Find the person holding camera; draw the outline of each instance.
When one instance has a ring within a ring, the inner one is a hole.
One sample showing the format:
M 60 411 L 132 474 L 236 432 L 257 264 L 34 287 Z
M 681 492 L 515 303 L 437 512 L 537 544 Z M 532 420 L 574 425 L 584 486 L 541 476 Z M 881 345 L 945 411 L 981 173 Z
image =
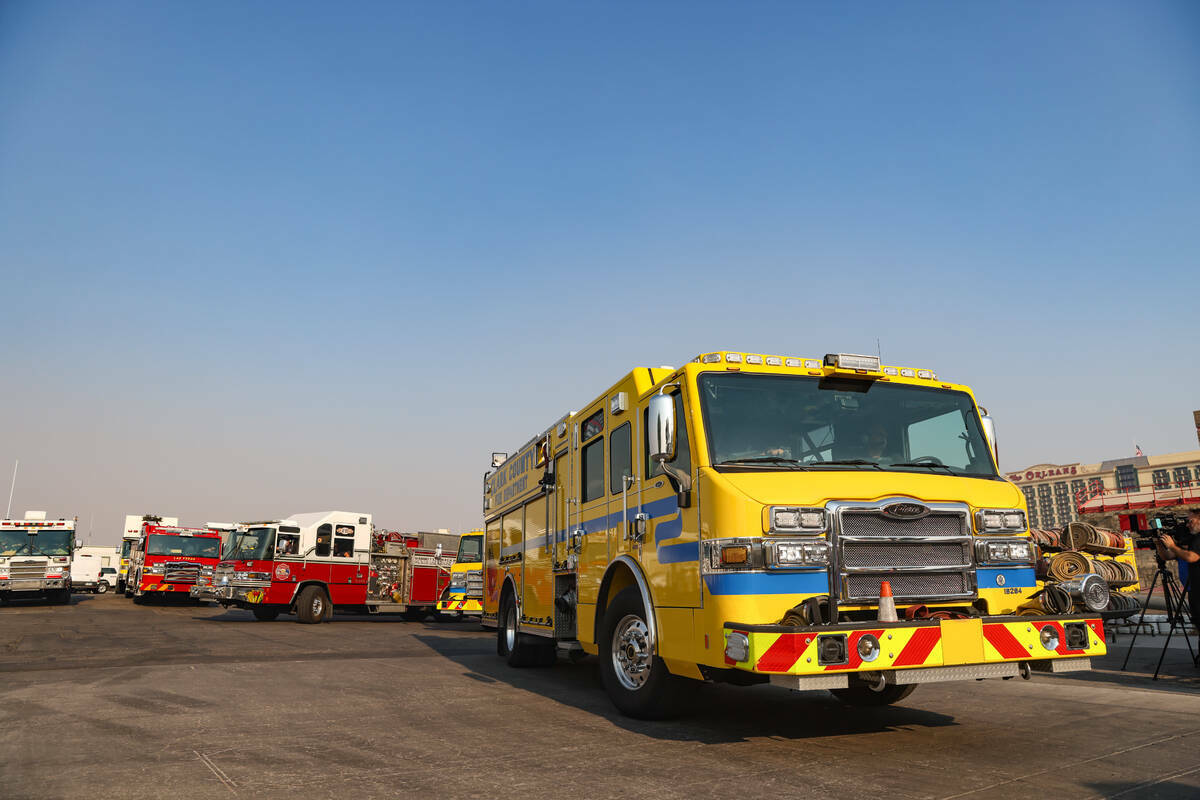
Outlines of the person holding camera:
M 1156 547 L 1161 558 L 1178 558 L 1181 567 L 1186 565 L 1189 580 L 1184 584 L 1189 596 L 1189 606 L 1193 623 L 1200 631 L 1200 586 L 1191 586 L 1200 576 L 1200 542 L 1197 538 L 1200 534 L 1200 509 L 1189 512 L 1186 525 L 1191 534 L 1190 548 L 1180 547 L 1171 535 L 1163 534 L 1159 537 Z

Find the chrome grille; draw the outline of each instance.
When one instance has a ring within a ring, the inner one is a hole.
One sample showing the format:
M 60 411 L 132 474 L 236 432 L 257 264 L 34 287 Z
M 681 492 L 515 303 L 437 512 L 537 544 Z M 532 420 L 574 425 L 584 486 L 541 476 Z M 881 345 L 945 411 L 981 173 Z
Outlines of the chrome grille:
M 465 596 L 468 598 L 483 598 L 483 579 L 481 573 L 471 572 L 467 576 Z
M 169 562 L 164 565 L 164 581 L 170 583 L 180 583 L 195 584 L 199 573 L 200 565 L 189 562 Z
M 889 580 L 893 593 L 897 598 L 914 598 L 973 594 L 974 590 L 969 574 L 964 572 L 945 572 L 941 573 L 851 574 L 846 577 L 846 587 L 850 597 L 859 599 L 878 600 L 881 580 Z
M 965 567 L 971 564 L 970 543 L 949 542 L 937 543 L 889 544 L 870 542 L 843 542 L 842 565 L 844 569 L 890 569 L 898 567 Z
M 42 561 L 14 561 L 10 563 L 10 577 L 13 581 L 34 579 L 41 580 L 46 577 L 47 563 Z
M 923 518 L 906 520 L 886 517 L 873 513 L 868 514 L 847 512 L 842 515 L 841 536 L 846 537 L 892 537 L 896 536 L 913 537 L 955 537 L 967 535 L 966 522 L 966 515 L 932 514 Z
M 942 504 L 929 514 L 916 520 L 887 516 L 880 511 L 885 502 L 878 505 L 871 503 L 858 504 L 844 503 L 836 516 L 836 558 L 842 601 L 875 603 L 878 599 L 880 583 L 887 579 L 898 602 L 919 602 L 974 598 L 976 589 L 971 538 L 966 507 L 958 504 Z

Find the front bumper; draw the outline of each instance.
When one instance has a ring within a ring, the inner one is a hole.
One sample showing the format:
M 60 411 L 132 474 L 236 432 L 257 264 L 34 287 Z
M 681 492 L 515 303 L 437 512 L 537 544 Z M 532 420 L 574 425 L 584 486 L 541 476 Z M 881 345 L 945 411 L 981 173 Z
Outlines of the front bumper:
M 800 628 L 777 625 L 744 625 L 725 623 L 726 646 L 732 633 L 744 635 L 749 642 L 747 658 L 735 660 L 726 653 L 726 667 L 774 676 L 826 676 L 938 668 L 1011 664 L 1045 662 L 1053 660 L 1087 659 L 1107 653 L 1102 619 L 1096 616 L 1078 615 L 1054 617 L 1010 617 L 888 623 L 859 622 L 827 626 Z M 844 637 L 845 662 L 822 663 L 821 644 L 826 637 Z M 1086 647 L 1068 649 L 1065 625 L 1084 626 L 1087 642 Z M 864 660 L 859 650 L 860 638 L 873 635 L 880 645 L 870 661 Z M 1053 651 L 1043 645 L 1042 628 L 1051 627 L 1058 641 Z M 998 676 L 1007 670 L 994 670 Z
M 213 597 L 224 605 L 234 604 L 238 605 L 245 604 L 260 604 L 264 602 L 268 586 L 244 586 L 232 584 L 223 584 L 214 588 Z
M 189 592 L 195 584 L 166 582 L 152 578 L 143 578 L 140 591 L 144 593 L 176 593 Z
M 437 605 L 437 611 L 445 613 L 461 613 L 464 615 L 482 615 L 482 598 L 474 598 L 468 599 L 460 597 L 452 597 L 446 600 L 439 601 Z
M 69 578 L 46 578 L 44 579 L 0 579 L 0 591 L 28 591 L 37 592 L 52 589 L 70 588 L 71 584 Z

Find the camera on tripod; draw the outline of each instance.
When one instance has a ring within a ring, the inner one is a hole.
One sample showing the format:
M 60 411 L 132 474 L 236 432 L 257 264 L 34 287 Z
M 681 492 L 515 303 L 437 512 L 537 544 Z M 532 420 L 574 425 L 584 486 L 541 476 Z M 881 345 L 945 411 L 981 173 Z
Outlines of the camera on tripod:
M 1185 520 L 1171 513 L 1161 513 L 1155 515 L 1150 522 L 1151 528 L 1147 531 L 1141 531 L 1135 539 L 1135 546 L 1141 548 L 1154 548 L 1163 535 L 1170 535 L 1178 547 L 1189 548 L 1195 536 L 1191 531 Z

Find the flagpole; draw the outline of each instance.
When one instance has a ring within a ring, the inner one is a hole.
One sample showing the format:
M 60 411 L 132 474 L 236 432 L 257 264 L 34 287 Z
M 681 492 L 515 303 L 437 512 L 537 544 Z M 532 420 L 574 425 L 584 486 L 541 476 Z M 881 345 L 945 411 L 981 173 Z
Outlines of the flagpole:
M 10 486 L 10 495 L 8 500 L 8 504 L 5 517 L 7 519 L 11 519 L 11 508 L 14 490 L 15 490 L 15 481 L 19 464 L 19 459 L 16 459 L 14 465 L 14 469 L 12 479 Z

